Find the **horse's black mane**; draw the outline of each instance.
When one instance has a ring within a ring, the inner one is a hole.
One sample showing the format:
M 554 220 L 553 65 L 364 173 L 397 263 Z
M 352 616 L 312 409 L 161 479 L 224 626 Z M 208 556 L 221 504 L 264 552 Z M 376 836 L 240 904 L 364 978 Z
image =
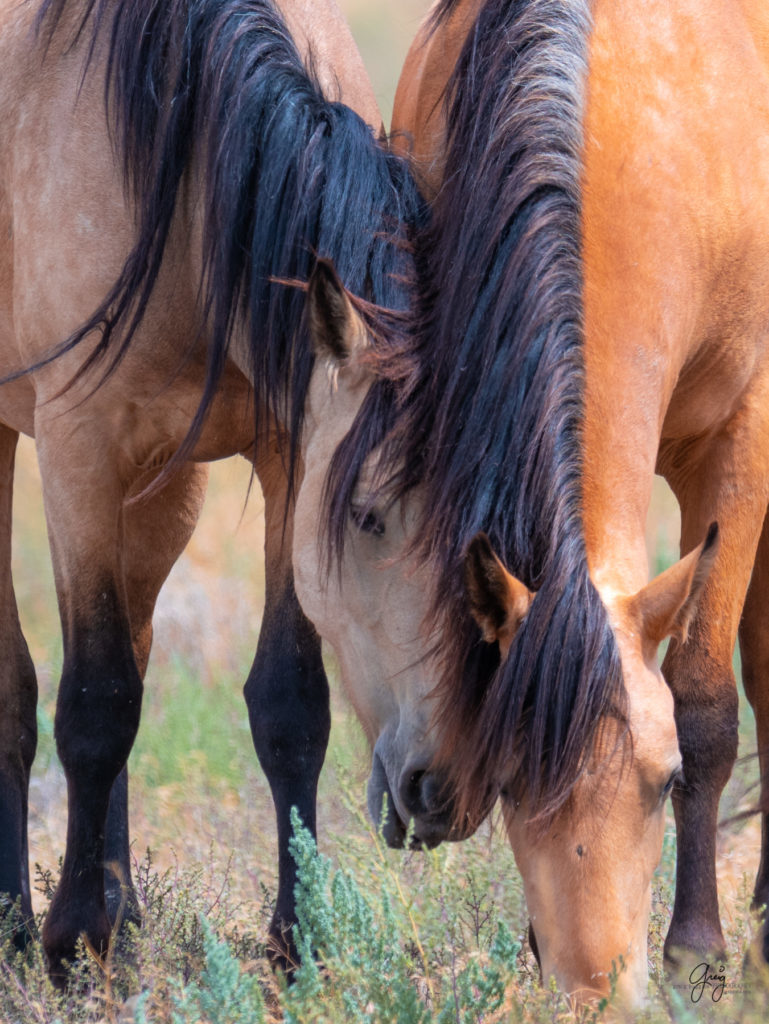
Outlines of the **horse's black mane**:
M 416 370 L 387 451 L 392 475 L 404 494 L 418 483 L 424 500 L 420 535 L 440 574 L 435 609 L 441 623 L 445 672 L 439 692 L 444 757 L 458 786 L 463 811 L 476 810 L 499 784 L 536 814 L 557 807 L 567 798 L 604 720 L 625 720 L 625 693 L 617 648 L 604 606 L 589 577 L 583 536 L 580 456 L 584 381 L 580 194 L 583 100 L 590 21 L 588 0 L 487 0 L 467 41 L 450 83 L 446 111 L 449 134 L 444 185 L 434 204 L 433 217 L 417 246 L 426 279 L 421 334 L 407 355 Z M 508 568 L 539 593 L 504 665 L 489 673 L 480 664 L 490 659 L 468 614 L 462 569 L 464 549 L 478 530 L 485 530 Z M 459 0 L 444 0 L 434 13 L 436 26 L 453 12 Z M 342 487 L 335 512 L 338 518 L 345 499 Z
M 139 230 L 136 244 L 111 292 L 89 321 L 60 348 L 71 348 L 93 329 L 101 330 L 101 341 L 81 373 L 111 350 L 110 373 L 126 350 L 150 300 L 185 180 L 202 173 L 205 182 L 201 314 L 209 327 L 207 383 L 202 401 L 182 455 L 190 450 L 216 390 L 235 328 L 249 331 L 257 420 L 267 406 L 277 415 L 288 408 L 294 465 L 313 359 L 303 326 L 304 294 L 276 281 L 307 279 L 316 256 L 331 258 L 344 285 L 376 309 L 400 311 L 408 309 L 412 261 L 406 240 L 420 215 L 421 201 L 404 163 L 378 144 L 371 129 L 349 107 L 325 98 L 313 73 L 304 66 L 281 15 L 270 0 L 42 0 L 37 24 L 50 46 L 70 7 L 77 24 L 70 45 L 91 31 L 87 60 L 93 66 L 98 47 L 107 47 L 106 101 L 126 176 L 137 206 Z M 382 317 L 377 334 L 389 337 L 400 330 L 398 317 Z

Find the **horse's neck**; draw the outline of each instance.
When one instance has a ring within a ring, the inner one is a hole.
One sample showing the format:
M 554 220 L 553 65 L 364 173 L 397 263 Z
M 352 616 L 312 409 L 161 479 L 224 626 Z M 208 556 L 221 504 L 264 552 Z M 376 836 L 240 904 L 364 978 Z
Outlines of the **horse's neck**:
M 589 338 L 586 353 L 586 382 L 584 406 L 582 478 L 584 535 L 591 577 L 601 590 L 604 586 L 622 593 L 634 593 L 649 580 L 645 538 L 646 519 L 651 498 L 659 436 L 659 387 L 651 376 L 645 381 L 639 367 L 629 366 L 624 352 L 616 346 L 601 354 L 591 348 Z
M 367 71 L 348 24 L 335 0 L 279 0 L 278 5 L 302 57 L 306 64 L 310 53 L 325 96 L 332 100 L 340 100 L 353 109 L 378 133 L 382 128 L 382 118 Z
M 739 0 L 746 20 L 724 15 L 725 5 L 718 0 L 668 5 L 659 0 L 641 6 L 596 0 L 585 128 L 582 210 L 587 390 L 585 411 L 584 506 L 586 540 L 592 574 L 631 591 L 645 581 L 644 529 L 660 439 L 686 457 L 686 445 L 725 427 L 750 383 L 739 353 L 763 336 L 769 288 L 750 268 L 765 265 L 763 142 L 769 129 L 762 69 L 769 54 L 769 18 L 765 2 Z

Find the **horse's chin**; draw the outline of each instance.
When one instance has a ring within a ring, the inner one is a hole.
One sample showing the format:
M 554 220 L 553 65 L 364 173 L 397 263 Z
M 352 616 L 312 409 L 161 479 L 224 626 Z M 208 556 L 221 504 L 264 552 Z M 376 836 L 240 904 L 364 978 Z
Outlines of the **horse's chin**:
M 375 749 L 372 759 L 372 767 L 367 787 L 367 803 L 369 814 L 373 822 L 377 824 L 385 841 L 389 847 L 399 849 L 405 846 L 408 838 L 410 848 L 415 849 L 427 848 L 432 849 L 444 841 L 458 841 L 468 837 L 473 830 L 463 831 L 454 827 L 450 815 L 445 813 L 413 820 L 413 830 L 410 834 L 407 824 L 399 812 L 395 803 L 384 763 Z

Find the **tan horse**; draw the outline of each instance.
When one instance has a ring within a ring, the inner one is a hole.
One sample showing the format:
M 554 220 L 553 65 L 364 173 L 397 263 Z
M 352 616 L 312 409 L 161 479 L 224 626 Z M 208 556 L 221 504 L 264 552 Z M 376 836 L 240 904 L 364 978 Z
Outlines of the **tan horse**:
M 343 573 L 355 580 L 373 572 L 377 589 L 320 609 L 308 591 L 308 562 L 327 568 L 319 526 L 328 464 L 364 398 L 348 348 L 375 327 L 374 353 L 404 328 L 384 312 L 408 308 L 413 271 L 406 243 L 422 205 L 403 162 L 387 153 L 373 137 L 381 122 L 359 55 L 334 0 L 256 0 L 248 4 L 202 0 L 185 3 L 2 0 L 0 4 L 0 370 L 0 450 L 2 454 L 2 624 L 0 628 L 0 891 L 19 901 L 24 923 L 31 919 L 26 833 L 28 779 L 35 748 L 36 677 L 18 621 L 10 573 L 10 515 L 14 452 L 19 432 L 35 436 L 64 635 L 64 665 L 56 712 L 56 741 L 69 786 L 69 826 L 61 881 L 44 925 L 44 945 L 56 978 L 83 932 L 96 950 L 105 948 L 130 875 L 125 764 L 137 729 L 157 593 L 195 524 L 205 492 L 205 461 L 240 453 L 252 459 L 266 502 L 266 605 L 256 658 L 245 690 L 256 750 L 272 788 L 278 820 L 280 880 L 271 934 L 277 957 L 289 955 L 295 869 L 288 852 L 291 806 L 314 831 L 316 788 L 329 730 L 328 694 L 318 635 L 296 600 L 292 545 L 315 623 L 337 644 L 344 675 L 376 751 L 369 800 L 378 817 L 385 797 L 427 766 L 432 750 L 423 750 L 424 722 L 400 710 L 400 688 L 427 692 L 427 668 L 414 648 L 408 603 L 391 601 L 391 582 L 401 567 L 375 568 L 366 513 L 349 515 Z M 333 259 L 341 279 L 322 261 L 311 282 L 308 318 L 320 356 L 316 368 L 304 321 L 304 294 L 276 279 L 308 280 L 316 254 Z M 435 843 L 449 832 L 449 814 L 424 811 L 416 836 Z M 393 811 L 387 821 L 392 842 L 402 841 L 405 828 Z M 370 303 L 355 313 L 342 285 Z M 385 646 L 372 642 L 385 627 L 393 639 Z M 104 872 L 104 862 L 118 862 L 116 877 Z M 301 63 L 311 50 L 313 74 Z
M 691 966 L 724 950 L 714 875 L 718 799 L 731 771 L 737 749 L 737 696 L 731 658 L 739 631 L 746 693 L 756 713 L 764 808 L 769 805 L 769 634 L 764 619 L 769 571 L 769 361 L 767 350 L 769 307 L 769 8 L 760 0 L 521 0 L 440 0 L 411 49 L 398 90 L 393 124 L 436 200 L 426 255 L 432 292 L 444 300 L 427 314 L 424 379 L 415 381 L 406 420 L 422 436 L 396 453 L 403 466 L 423 457 L 424 519 L 446 571 L 440 592 L 460 670 L 449 671 L 442 691 L 443 761 L 451 761 L 462 807 L 485 800 L 489 787 L 502 790 L 509 835 L 521 870 L 542 972 L 579 997 L 608 990 L 612 963 L 625 963 L 617 981 L 621 997 L 634 1004 L 645 996 L 651 879 L 661 852 L 665 797 L 672 791 L 678 834 L 677 896 L 665 948 L 668 962 Z M 666 477 L 681 504 L 683 561 L 649 584 L 644 532 L 655 470 Z M 485 637 L 509 652 L 498 672 L 478 678 L 466 662 L 473 635 L 462 619 L 461 551 L 482 528 L 520 583 L 512 582 L 487 541 L 477 540 L 468 556 L 469 602 Z M 769 819 L 766 815 L 755 905 L 769 902 Z M 674 637 L 660 673 L 656 649 L 668 634 Z

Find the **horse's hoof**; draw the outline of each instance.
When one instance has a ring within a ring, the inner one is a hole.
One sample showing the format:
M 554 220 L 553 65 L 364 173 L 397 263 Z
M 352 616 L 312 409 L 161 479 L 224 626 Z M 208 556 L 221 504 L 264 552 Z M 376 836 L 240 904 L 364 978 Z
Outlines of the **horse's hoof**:
M 678 931 L 669 933 L 664 946 L 664 968 L 666 976 L 671 983 L 682 986 L 693 983 L 700 977 L 719 977 L 724 974 L 728 960 L 721 934 L 709 929 L 693 929 L 688 931 Z
M 81 938 L 94 958 L 101 960 L 105 957 L 109 948 L 111 933 L 110 923 L 105 913 L 100 914 L 95 923 L 73 915 L 68 919 L 62 914 L 53 914 L 54 906 L 52 906 L 45 921 L 42 938 L 50 978 L 55 987 L 61 990 L 68 988 L 70 976 L 70 967 L 76 963 L 78 956 L 78 944 Z

